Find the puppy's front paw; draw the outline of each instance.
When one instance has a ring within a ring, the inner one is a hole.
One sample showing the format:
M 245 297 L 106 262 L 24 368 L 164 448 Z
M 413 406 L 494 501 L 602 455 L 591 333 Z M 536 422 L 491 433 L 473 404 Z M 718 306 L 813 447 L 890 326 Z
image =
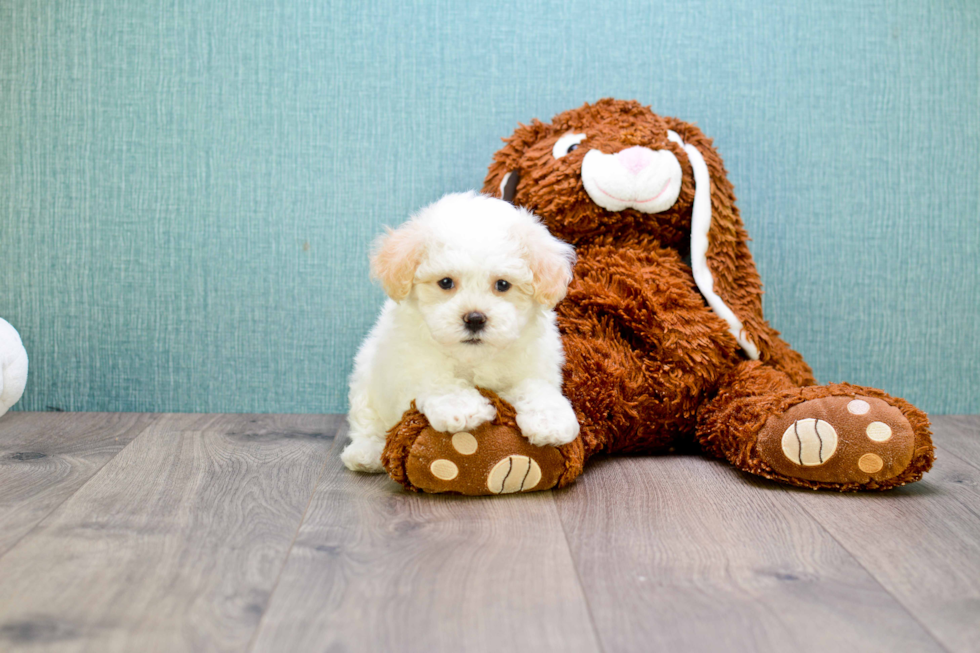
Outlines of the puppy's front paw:
M 372 473 L 379 473 L 384 471 L 381 459 L 382 451 L 384 447 L 384 441 L 379 441 L 372 438 L 358 438 L 351 441 L 341 454 L 342 461 L 348 469 L 354 471 Z
M 425 401 L 421 411 L 426 417 L 433 428 L 438 431 L 452 433 L 474 429 L 480 425 L 493 419 L 496 414 L 496 410 L 486 398 L 474 389 L 460 391 L 430 398 Z
M 541 400 L 533 405 L 518 412 L 516 420 L 523 434 L 531 444 L 538 446 L 558 446 L 566 444 L 574 440 L 579 435 L 579 424 L 573 409 L 569 403 L 564 397 L 559 397 L 560 401 Z

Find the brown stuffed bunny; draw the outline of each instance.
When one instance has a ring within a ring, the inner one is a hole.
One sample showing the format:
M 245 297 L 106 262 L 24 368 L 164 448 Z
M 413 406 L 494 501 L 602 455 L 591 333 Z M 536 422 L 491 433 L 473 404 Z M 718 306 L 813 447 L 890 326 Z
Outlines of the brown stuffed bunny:
M 580 474 L 587 459 L 597 453 L 655 453 L 694 442 L 707 454 L 725 459 L 741 470 L 793 485 L 840 490 L 883 490 L 918 480 L 931 466 L 934 456 L 927 415 L 905 401 L 875 389 L 845 384 L 816 385 L 809 367 L 762 317 L 762 290 L 725 168 L 710 139 L 691 123 L 659 116 L 635 101 L 605 100 L 557 115 L 550 123 L 522 124 L 495 155 L 482 191 L 525 207 L 537 214 L 555 235 L 575 245 L 579 259 L 568 295 L 557 308 L 566 356 L 564 389 L 582 424 L 579 439 L 560 448 L 534 447 L 520 436 L 511 407 L 488 392 L 498 409 L 497 419 L 464 437 L 435 432 L 413 407 L 389 434 L 383 461 L 392 478 L 413 490 L 486 494 L 538 490 L 567 485 Z M 441 478 L 439 461 L 449 459 L 459 471 L 453 478 Z

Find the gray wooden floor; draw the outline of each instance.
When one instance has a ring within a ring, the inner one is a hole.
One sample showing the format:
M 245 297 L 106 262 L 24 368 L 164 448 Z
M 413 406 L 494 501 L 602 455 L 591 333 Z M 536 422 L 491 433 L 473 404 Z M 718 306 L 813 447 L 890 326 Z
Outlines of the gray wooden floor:
M 5 651 L 526 651 L 980 651 L 980 417 L 935 417 L 938 464 L 923 482 L 887 494 L 843 495 L 788 489 L 734 471 L 724 464 L 696 457 L 619 458 L 597 461 L 575 485 L 565 491 L 482 499 L 407 494 L 385 477 L 350 474 L 338 461 L 345 426 L 341 416 L 11 413 L 0 419 L 0 650 Z

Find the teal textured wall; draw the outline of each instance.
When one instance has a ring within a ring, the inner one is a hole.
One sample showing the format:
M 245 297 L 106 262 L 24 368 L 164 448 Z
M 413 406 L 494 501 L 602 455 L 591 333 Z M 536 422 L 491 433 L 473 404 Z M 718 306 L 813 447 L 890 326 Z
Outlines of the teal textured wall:
M 594 3 L 590 0 L 469 2 L 276 0 L 259 1 L 8 0 L 0 4 L 0 314 L 19 328 L 32 359 L 31 376 L 21 409 L 184 411 L 331 412 L 346 410 L 346 379 L 356 347 L 373 320 L 383 294 L 367 280 L 366 249 L 373 235 L 446 192 L 479 187 L 493 152 L 517 124 L 606 96 L 639 99 L 659 112 L 696 122 L 716 140 L 733 178 L 766 288 L 766 315 L 809 360 L 821 381 L 845 380 L 882 387 L 937 413 L 980 411 L 980 2 L 863 0 Z

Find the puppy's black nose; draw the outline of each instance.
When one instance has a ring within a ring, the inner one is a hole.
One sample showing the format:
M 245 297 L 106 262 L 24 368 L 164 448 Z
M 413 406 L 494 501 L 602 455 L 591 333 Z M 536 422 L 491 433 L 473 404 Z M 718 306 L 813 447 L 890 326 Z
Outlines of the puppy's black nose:
M 464 315 L 462 318 L 466 329 L 472 332 L 480 331 L 484 327 L 487 320 L 486 315 L 480 312 L 474 311 Z

